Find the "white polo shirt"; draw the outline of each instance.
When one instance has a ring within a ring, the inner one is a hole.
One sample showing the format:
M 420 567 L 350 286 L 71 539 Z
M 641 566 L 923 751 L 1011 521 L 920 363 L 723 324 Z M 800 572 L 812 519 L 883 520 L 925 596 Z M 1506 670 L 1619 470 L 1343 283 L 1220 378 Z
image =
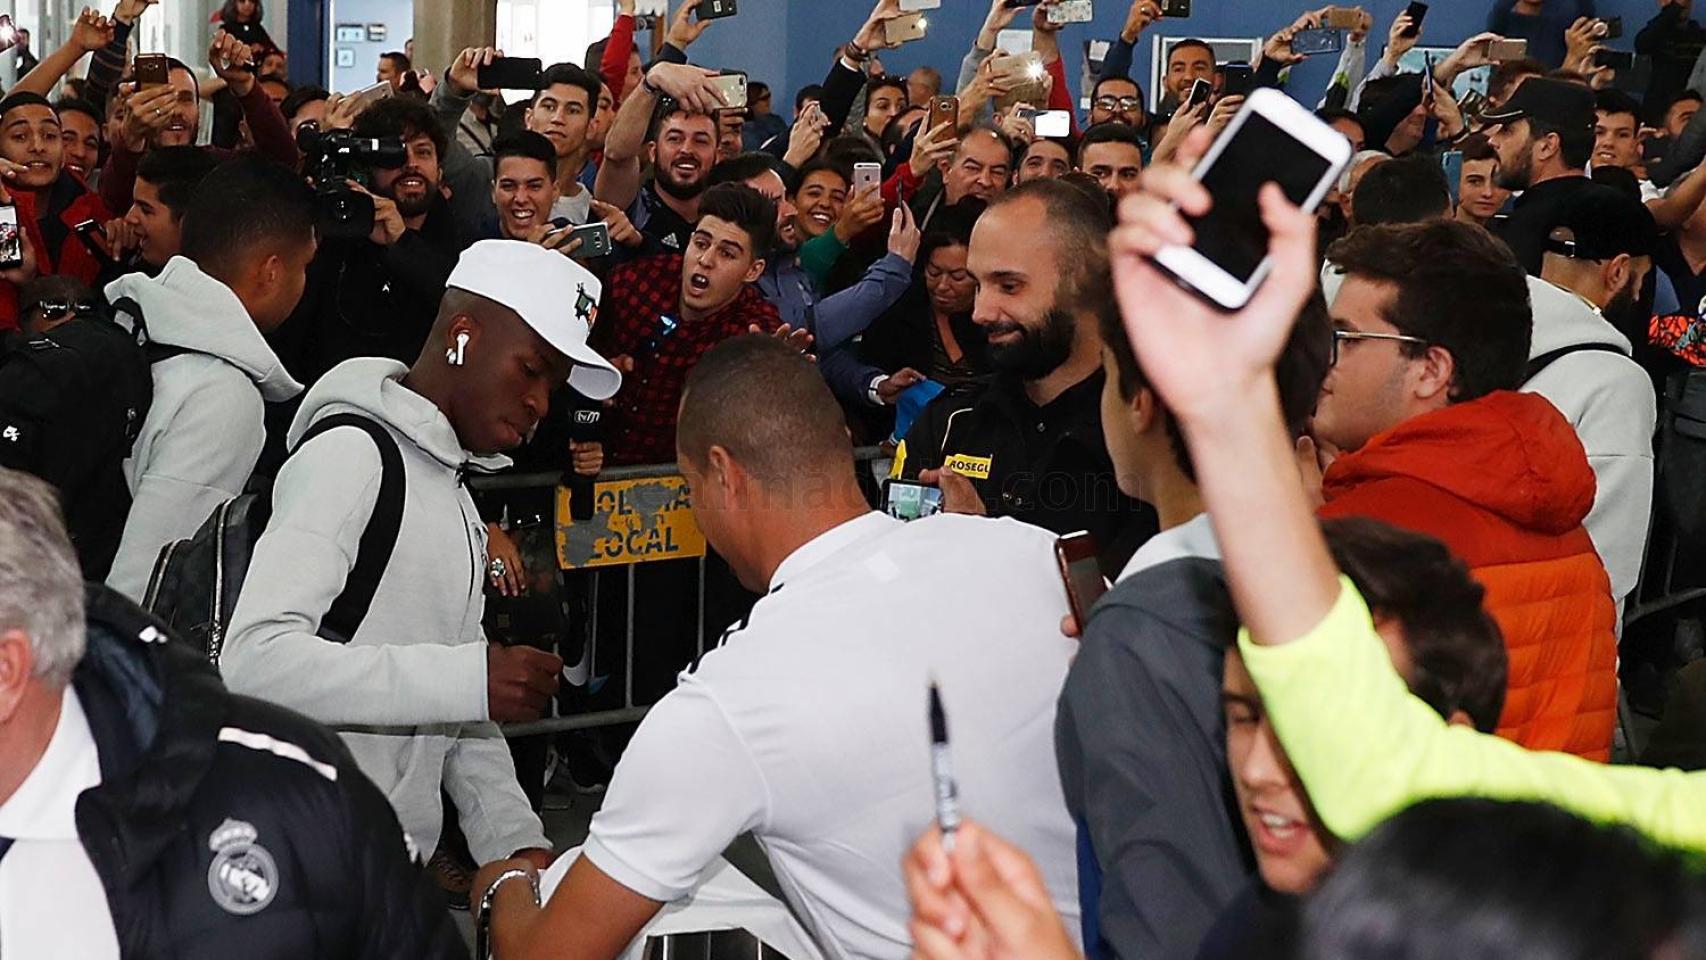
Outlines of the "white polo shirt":
M 67 687 L 62 698 L 60 713 L 52 738 L 32 772 L 0 808 L 0 836 L 15 840 L 0 862 L 0 958 L 73 957 L 83 960 L 117 960 L 119 953 L 115 930 L 101 882 L 79 839 L 75 822 L 75 802 L 80 793 L 101 783 L 97 750 L 85 715 L 75 691 Z
M 1035 857 L 1068 929 L 1078 936 L 1075 837 L 1056 772 L 1053 733 L 1056 701 L 1076 644 L 1058 631 L 1068 603 L 1052 553 L 1054 534 L 1013 521 L 942 515 L 906 524 L 872 512 L 826 532 L 791 554 L 776 571 L 770 594 L 651 711 L 623 755 L 583 853 L 611 878 L 645 897 L 667 902 L 689 894 L 700 871 L 740 833 L 754 831 L 795 909 L 830 957 L 905 958 L 911 951 L 900 859 L 934 818 L 927 703 L 932 677 L 942 689 L 962 809 Z

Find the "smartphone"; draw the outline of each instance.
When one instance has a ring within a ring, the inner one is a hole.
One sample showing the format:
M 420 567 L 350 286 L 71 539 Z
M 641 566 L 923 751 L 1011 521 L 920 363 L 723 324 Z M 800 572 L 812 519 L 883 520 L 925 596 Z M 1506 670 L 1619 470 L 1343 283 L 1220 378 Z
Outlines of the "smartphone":
M 608 224 L 601 222 L 593 222 L 572 228 L 570 239 L 579 238 L 582 244 L 574 254 L 576 258 L 588 259 L 609 256 L 613 248 Z
M 166 85 L 169 81 L 169 62 L 166 54 L 140 54 L 135 57 L 134 66 L 136 80 L 139 88 Z
M 23 252 L 17 211 L 15 206 L 8 204 L 0 207 L 0 269 L 12 269 L 23 265 Z
M 1425 108 L 1431 109 L 1435 101 L 1435 82 L 1433 61 L 1431 55 L 1424 55 L 1424 68 L 1422 76 L 1421 103 Z
M 1160 7 L 1163 17 L 1170 18 L 1188 18 L 1191 14 L 1191 0 L 1160 0 Z
M 1343 34 L 1341 30 L 1328 28 L 1303 30 L 1295 34 L 1291 42 L 1292 53 L 1305 56 L 1341 52 L 1343 48 Z
M 899 0 L 899 10 L 903 12 L 913 12 L 940 8 L 943 0 Z
M 1463 155 L 1461 151 L 1452 150 L 1441 153 L 1441 166 L 1452 202 L 1454 206 L 1458 201 L 1459 186 L 1461 182 L 1463 163 Z
M 369 105 L 391 97 L 395 94 L 395 88 L 387 81 L 382 81 L 362 89 L 351 95 L 351 98 L 365 105 Z
M 1257 197 L 1266 182 L 1276 182 L 1291 203 L 1309 211 L 1317 208 L 1351 156 L 1351 144 L 1343 135 L 1313 116 L 1310 111 L 1277 90 L 1256 89 L 1192 172 L 1214 199 L 1213 209 L 1205 216 L 1188 218 L 1196 234 L 1192 246 L 1166 245 L 1154 255 L 1155 262 L 1185 286 L 1226 310 L 1243 308 L 1272 267 L 1268 252 L 1269 232 L 1261 220 Z
M 920 519 L 940 513 L 942 509 L 942 492 L 938 487 L 899 479 L 889 479 L 883 483 L 883 511 L 889 516 L 905 521 Z
M 960 111 L 960 103 L 957 96 L 936 96 L 931 99 L 926 127 L 927 130 L 932 130 L 945 123 L 952 123 L 957 125 Z
M 1621 15 L 1605 18 L 1601 21 L 1605 28 L 1605 32 L 1599 37 L 1606 40 L 1617 39 L 1623 37 L 1623 19 Z
M 905 43 L 925 38 L 928 27 L 928 20 L 922 12 L 903 15 L 883 22 L 885 41 L 890 44 Z
M 725 110 L 745 110 L 748 104 L 748 77 L 744 72 L 730 71 L 713 78 L 712 82 L 722 94 Z
M 1487 58 L 1495 62 L 1506 62 L 1524 59 L 1528 54 L 1528 41 L 1524 39 L 1497 39 L 1487 41 Z
M 1247 96 L 1251 93 L 1253 86 L 1253 72 L 1251 66 L 1246 63 L 1229 63 L 1222 66 L 1223 78 L 1221 97 L 1225 98 L 1235 96 Z
M 858 194 L 871 187 L 880 187 L 881 181 L 881 165 L 873 162 L 859 162 L 854 165 L 853 193 Z
M 1418 36 L 1420 32 L 1422 23 L 1429 8 L 1429 4 L 1413 0 L 1408 5 L 1405 11 L 1411 21 L 1411 26 L 1401 35 L 1407 38 Z
M 539 90 L 542 84 L 543 62 L 537 58 L 522 58 L 498 57 L 489 64 L 480 66 L 477 71 L 477 84 L 480 90 Z
M 1633 68 L 1635 55 L 1633 51 L 1606 50 L 1602 49 L 1595 53 L 1595 66 L 1601 68 L 1608 67 L 1617 71 L 1624 71 Z
M 1006 0 L 1006 7 L 1011 8 L 1018 8 L 1035 6 L 1042 2 L 1040 0 Z
M 1326 13 L 1325 26 L 1331 29 L 1355 29 L 1360 25 L 1362 13 L 1358 9 L 1350 7 L 1329 7 Z
M 1055 544 L 1056 557 L 1071 612 L 1081 633 L 1088 622 L 1088 614 L 1108 588 L 1100 569 L 1097 546 L 1093 535 L 1081 531 L 1060 537 Z
M 1068 111 L 1060 110 L 1038 111 L 1031 117 L 1036 137 L 1056 138 L 1069 137 L 1071 130 L 1071 118 Z
M 1199 78 L 1195 80 L 1185 102 L 1180 109 L 1180 112 L 1187 112 L 1208 101 L 1212 94 L 1213 86 L 1209 80 Z
M 702 0 L 695 9 L 695 20 L 704 20 L 719 19 L 735 16 L 737 12 L 737 5 L 736 0 Z
M 104 263 L 110 263 L 115 260 L 103 225 L 96 219 L 87 219 L 74 225 L 73 230 L 81 243 L 91 254 Z
M 1090 23 L 1094 17 L 1092 0 L 1061 0 L 1047 10 L 1047 19 L 1050 24 Z

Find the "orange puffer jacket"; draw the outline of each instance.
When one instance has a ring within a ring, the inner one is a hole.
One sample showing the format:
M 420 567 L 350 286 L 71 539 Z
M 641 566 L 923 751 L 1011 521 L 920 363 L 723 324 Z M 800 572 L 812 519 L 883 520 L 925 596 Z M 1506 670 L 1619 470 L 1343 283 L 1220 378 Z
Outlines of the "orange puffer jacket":
M 1486 605 L 1503 632 L 1510 657 L 1508 693 L 1498 733 L 1530 749 L 1565 751 L 1601 761 L 1609 760 L 1616 710 L 1616 657 L 1615 610 L 1605 569 L 1581 524 L 1595 497 L 1595 478 L 1571 424 L 1545 399 L 1536 395 L 1501 392 L 1406 421 L 1338 459 L 1325 474 L 1323 517 L 1364 516 L 1437 537 L 1463 559 L 1486 589 Z

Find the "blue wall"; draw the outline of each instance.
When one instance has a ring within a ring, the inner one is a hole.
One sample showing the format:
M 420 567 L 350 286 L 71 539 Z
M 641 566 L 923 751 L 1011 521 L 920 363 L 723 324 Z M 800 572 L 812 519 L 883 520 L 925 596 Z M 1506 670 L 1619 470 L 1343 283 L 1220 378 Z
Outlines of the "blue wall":
M 867 0 L 743 0 L 738 17 L 713 25 L 690 53 L 696 63 L 743 69 L 776 88 L 777 111 L 791 114 L 793 92 L 803 85 L 820 81 L 830 65 L 833 48 L 851 38 L 871 9 Z M 1133 73 L 1147 87 L 1151 34 L 1232 37 L 1265 35 L 1288 24 L 1305 7 L 1269 0 L 1194 0 L 1192 18 L 1165 21 L 1151 28 L 1140 41 Z M 926 63 L 942 71 L 950 82 L 989 8 L 984 0 L 944 0 L 943 8 L 930 12 L 930 36 L 880 56 L 888 71 L 901 74 Z M 1421 42 L 1431 46 L 1452 46 L 1483 29 L 1491 0 L 1433 0 Z M 1083 95 L 1078 88 L 1084 40 L 1116 38 L 1129 7 L 1129 0 L 1095 0 L 1096 17 L 1093 23 L 1069 26 L 1062 34 L 1062 49 L 1075 98 Z M 1654 0 L 1598 0 L 1600 16 L 1623 15 L 1626 37 L 1614 45 L 1632 49 L 1634 33 L 1658 11 Z M 1294 69 L 1290 86 L 1303 98 L 1313 100 L 1329 79 L 1336 57 L 1317 57 Z M 1376 17 L 1376 37 L 1370 39 L 1370 64 L 1377 58 L 1388 24 L 1406 6 L 1407 0 L 1374 0 L 1362 5 Z

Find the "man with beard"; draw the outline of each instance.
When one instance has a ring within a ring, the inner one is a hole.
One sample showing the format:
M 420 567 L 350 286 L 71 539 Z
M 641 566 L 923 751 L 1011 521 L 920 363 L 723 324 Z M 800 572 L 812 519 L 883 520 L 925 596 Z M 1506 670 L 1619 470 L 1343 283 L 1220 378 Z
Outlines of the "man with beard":
M 1157 527 L 1154 511 L 1119 491 L 1102 436 L 1100 400 L 1104 378 L 1098 317 L 1113 308 L 1105 240 L 1111 224 L 1108 209 L 1074 187 L 1054 180 L 1035 180 L 997 198 L 974 228 L 966 266 L 979 282 L 972 320 L 987 333 L 990 359 L 997 372 L 992 379 L 942 394 L 918 417 L 895 455 L 894 475 L 941 486 L 945 511 L 1013 518 L 1064 534 L 1085 529 L 1095 536 L 1103 572 L 1112 578 Z
M 1484 115 L 1488 137 L 1498 154 L 1498 183 L 1507 189 L 1523 191 L 1507 219 L 1497 222 L 1496 233 L 1510 246 L 1526 273 L 1539 276 L 1549 235 L 1559 221 L 1560 212 L 1578 193 L 1613 193 L 1615 189 L 1592 181 L 1584 173 L 1595 144 L 1595 97 L 1592 90 L 1576 83 L 1536 77 L 1523 83 L 1500 110 Z
M 599 171 L 595 193 L 598 200 L 625 210 L 631 223 L 647 238 L 638 255 L 686 252 L 700 214 L 699 205 L 707 176 L 715 161 L 718 132 L 714 111 L 724 106 L 720 92 L 710 83 L 716 72 L 683 64 L 659 63 L 653 66 L 640 85 L 627 95 L 606 138 L 604 162 Z M 664 95 L 675 102 L 674 109 L 658 118 L 648 139 L 657 102 Z M 642 152 L 654 174 L 651 184 L 642 186 Z
M 108 210 L 127 211 L 132 203 L 135 176 L 142 156 L 154 147 L 196 145 L 200 121 L 200 87 L 195 75 L 182 61 L 170 60 L 167 84 L 135 90 L 126 103 L 122 134 L 112 140 L 112 151 L 100 177 L 100 196 Z M 255 60 L 253 49 L 220 30 L 216 34 L 209 51 L 209 63 L 237 99 L 254 144 L 253 153 L 296 170 L 300 164 L 298 150 L 281 110 L 260 87 L 255 74 L 246 69 Z M 222 162 L 240 152 L 211 146 L 204 148 Z
M 23 226 L 36 253 L 36 270 L 42 275 L 68 275 L 92 285 L 100 273 L 100 262 L 83 246 L 71 228 L 88 218 L 104 222 L 112 216 L 79 178 L 65 170 L 62 126 L 58 114 L 46 99 L 34 93 L 14 93 L 0 101 L 0 158 L 7 162 L 5 184 L 18 204 L 18 222 Z
M 297 348 L 284 347 L 285 362 L 308 385 L 342 361 L 359 356 L 377 356 L 405 362 L 418 356 L 438 309 L 445 283 L 470 238 L 459 229 L 442 189 L 440 160 L 448 140 L 431 108 L 413 98 L 390 98 L 370 107 L 358 117 L 351 132 L 362 138 L 399 138 L 405 146 L 405 163 L 396 169 L 372 169 L 370 185 L 375 211 L 373 231 L 365 238 L 326 240 L 311 267 L 308 291 L 281 335 Z

